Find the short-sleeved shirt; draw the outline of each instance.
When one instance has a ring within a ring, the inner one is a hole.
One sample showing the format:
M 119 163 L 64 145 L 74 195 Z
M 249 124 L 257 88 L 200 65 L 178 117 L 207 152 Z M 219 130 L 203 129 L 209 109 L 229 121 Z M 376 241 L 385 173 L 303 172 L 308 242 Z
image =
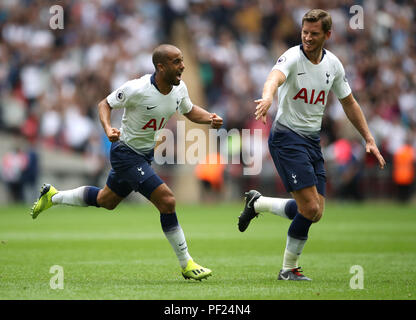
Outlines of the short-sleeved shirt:
M 106 99 L 111 108 L 124 108 L 121 124 L 121 133 L 120 140 L 139 154 L 146 154 L 154 148 L 158 134 L 164 127 L 173 114 L 177 111 L 183 114 L 189 113 L 192 109 L 193 105 L 190 99 L 186 85 L 182 80 L 178 86 L 173 86 L 169 94 L 163 95 L 157 88 L 155 80 L 155 75 L 147 74 L 138 79 L 131 80 L 125 83 L 119 88 L 108 95 Z
M 303 136 L 311 137 L 315 137 L 319 136 L 323 116 L 328 97 L 329 91 L 333 91 L 337 98 L 341 99 L 346 97 L 351 93 L 351 89 L 346 78 L 344 69 L 338 58 L 328 50 L 324 49 L 322 59 L 319 64 L 314 64 L 306 57 L 302 45 L 298 45 L 289 49 L 282 55 L 278 59 L 273 69 L 279 70 L 285 74 L 287 80 L 278 88 L 278 111 L 274 120 Z

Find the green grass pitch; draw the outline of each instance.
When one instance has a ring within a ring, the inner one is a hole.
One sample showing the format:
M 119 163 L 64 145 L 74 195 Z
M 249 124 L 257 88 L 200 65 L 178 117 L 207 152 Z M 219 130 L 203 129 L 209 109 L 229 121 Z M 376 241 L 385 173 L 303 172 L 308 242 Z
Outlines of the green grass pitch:
M 0 207 L 0 299 L 78 299 L 219 300 L 336 299 L 416 299 L 415 273 L 416 249 L 416 210 L 414 206 L 401 206 L 391 203 L 374 203 L 354 204 L 329 202 L 322 220 L 311 228 L 309 238 L 300 261 L 306 275 L 314 280 L 310 282 L 295 282 L 277 281 L 277 274 L 281 266 L 289 221 L 267 213 L 254 220 L 245 233 L 237 231 L 237 218 L 243 206 L 243 202 L 231 204 L 200 205 L 188 206 L 178 205 L 177 209 L 179 221 L 186 235 L 190 253 L 196 262 L 213 270 L 213 276 L 201 282 L 183 279 L 175 256 L 160 227 L 159 214 L 151 205 L 123 204 L 113 211 L 95 208 L 53 207 L 33 221 L 28 213 L 29 207 Z M 53 265 L 62 266 L 64 271 L 64 289 L 51 289 L 50 281 L 54 274 L 49 271 Z M 351 289 L 349 280 L 355 275 L 349 271 L 353 265 L 360 265 L 364 272 L 363 289 Z

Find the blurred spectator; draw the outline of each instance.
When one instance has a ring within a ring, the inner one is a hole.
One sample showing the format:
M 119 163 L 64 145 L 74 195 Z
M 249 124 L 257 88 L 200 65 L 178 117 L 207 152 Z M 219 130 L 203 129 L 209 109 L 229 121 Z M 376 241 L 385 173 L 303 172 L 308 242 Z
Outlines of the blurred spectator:
M 207 156 L 206 163 L 202 163 L 197 165 L 195 169 L 195 174 L 198 179 L 201 183 L 202 188 L 201 197 L 201 201 L 206 202 L 213 202 L 218 201 L 224 191 L 223 189 L 224 185 L 224 181 L 225 159 L 223 159 L 220 153 L 215 153 Z
M 397 188 L 397 199 L 401 202 L 407 202 L 411 199 L 415 178 L 416 152 L 415 148 L 411 145 L 409 139 L 406 143 L 396 150 L 394 154 L 393 161 L 393 180 Z
M 349 199 L 358 201 L 362 201 L 364 198 L 364 193 L 360 186 L 360 179 L 362 175 L 363 165 L 363 148 L 359 143 L 345 139 L 339 139 L 326 148 L 326 157 L 328 161 L 333 161 L 335 165 L 334 173 L 336 174 L 336 180 L 334 178 L 335 196 L 341 199 Z
M 39 193 L 38 182 L 38 178 L 40 171 L 38 151 L 35 145 L 31 144 L 27 149 L 26 154 L 27 160 L 27 164 L 22 173 L 22 179 L 24 194 L 24 199 L 26 203 L 31 203 L 39 196 L 38 191 Z
M 7 191 L 9 192 L 11 200 L 14 202 L 24 202 L 24 188 L 25 178 L 24 173 L 27 167 L 29 162 L 28 155 L 17 147 L 15 150 L 7 152 L 2 159 L 1 176 L 7 187 Z

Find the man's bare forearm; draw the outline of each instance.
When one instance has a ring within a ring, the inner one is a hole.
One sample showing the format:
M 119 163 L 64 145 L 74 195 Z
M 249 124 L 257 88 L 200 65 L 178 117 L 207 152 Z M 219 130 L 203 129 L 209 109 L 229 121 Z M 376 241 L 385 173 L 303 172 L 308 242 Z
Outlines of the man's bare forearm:
M 217 129 L 221 127 L 223 123 L 223 119 L 215 113 L 211 113 L 200 107 L 195 105 L 194 104 L 190 112 L 184 115 L 190 120 L 190 121 L 201 124 L 210 124 L 212 128 Z
M 344 110 L 346 115 L 349 120 L 361 135 L 367 142 L 374 141 L 374 139 L 370 131 L 366 120 L 361 108 L 356 100 L 351 96 L 346 102 L 342 103 Z
M 264 85 L 262 94 L 262 98 L 266 100 L 272 101 L 276 93 L 278 87 L 285 81 L 285 77 L 283 73 L 281 71 L 277 70 L 273 70 L 269 75 Z
M 98 110 L 100 121 L 102 126 L 106 132 L 111 128 L 111 108 L 107 102 L 106 99 L 103 99 L 98 105 Z
M 184 115 L 191 121 L 200 124 L 210 124 L 211 122 L 211 113 L 200 107 L 196 105 L 194 105 L 191 111 L 187 114 Z
M 257 104 L 255 114 L 256 120 L 259 120 L 261 117 L 263 123 L 266 123 L 267 113 L 272 103 L 278 87 L 283 84 L 286 79 L 284 73 L 279 70 L 275 69 L 270 72 L 263 87 L 262 98 L 254 101 Z

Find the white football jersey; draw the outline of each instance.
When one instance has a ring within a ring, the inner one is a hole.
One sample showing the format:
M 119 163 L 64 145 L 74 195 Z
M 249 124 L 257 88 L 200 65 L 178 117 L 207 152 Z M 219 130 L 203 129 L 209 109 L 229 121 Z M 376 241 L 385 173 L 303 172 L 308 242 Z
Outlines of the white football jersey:
M 324 49 L 322 59 L 319 64 L 314 64 L 308 59 L 303 51 L 302 46 L 298 45 L 287 50 L 284 54 L 280 56 L 273 68 L 279 70 L 285 74 L 287 80 L 278 88 L 278 111 L 275 120 L 303 136 L 318 136 L 321 129 L 322 119 L 330 90 L 332 90 L 338 99 L 344 98 L 352 92 L 346 78 L 344 69 L 340 61 L 334 54 L 329 51 Z
M 187 87 L 182 80 L 178 86 L 173 86 L 169 94 L 164 95 L 157 89 L 154 79 L 154 75 L 147 74 L 138 79 L 128 81 L 119 88 L 111 93 L 106 99 L 111 108 L 124 108 L 121 124 L 121 133 L 120 140 L 139 153 L 146 153 L 154 148 L 156 141 L 157 135 L 177 109 L 182 115 L 190 112 L 193 106 L 188 93 Z

